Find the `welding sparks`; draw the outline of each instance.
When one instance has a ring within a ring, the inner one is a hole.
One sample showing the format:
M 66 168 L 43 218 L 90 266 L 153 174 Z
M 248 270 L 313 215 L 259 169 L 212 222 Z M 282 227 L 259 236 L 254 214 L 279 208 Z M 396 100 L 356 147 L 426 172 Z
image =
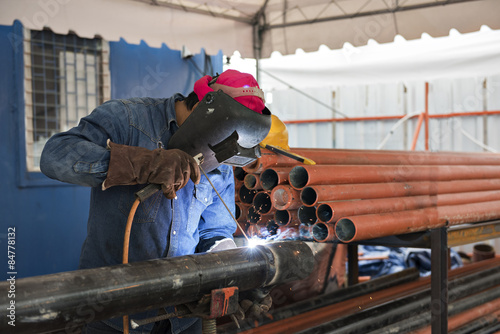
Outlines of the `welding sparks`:
M 265 241 L 267 240 L 253 237 L 248 240 L 248 247 L 250 248 L 254 248 L 259 245 L 263 245 L 267 242 Z

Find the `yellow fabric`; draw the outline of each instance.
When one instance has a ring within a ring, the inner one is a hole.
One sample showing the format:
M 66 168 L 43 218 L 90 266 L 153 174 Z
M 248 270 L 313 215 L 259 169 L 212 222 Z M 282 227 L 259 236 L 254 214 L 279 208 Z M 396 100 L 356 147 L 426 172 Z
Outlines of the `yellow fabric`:
M 285 150 L 289 150 L 290 148 L 288 144 L 288 131 L 285 124 L 275 115 L 271 115 L 272 122 L 271 124 L 271 128 L 268 134 L 261 143 L 279 147 L 280 148 Z

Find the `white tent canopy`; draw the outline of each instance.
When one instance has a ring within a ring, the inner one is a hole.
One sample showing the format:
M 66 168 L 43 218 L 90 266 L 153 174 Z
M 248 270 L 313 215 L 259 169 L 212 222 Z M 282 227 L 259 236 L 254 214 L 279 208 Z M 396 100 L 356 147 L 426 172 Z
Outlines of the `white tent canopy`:
M 370 38 L 380 43 L 392 42 L 397 34 L 407 39 L 415 39 L 426 33 L 434 37 L 448 35 L 452 27 L 462 33 L 477 31 L 482 24 L 494 29 L 500 29 L 500 1 L 496 0 L 312 0 L 305 1 L 291 0 L 87 0 L 18 0 L 0 2 L 0 24 L 9 25 L 17 18 L 29 29 L 40 29 L 47 27 L 58 33 L 74 32 L 83 38 L 98 35 L 113 42 L 122 38 L 131 43 L 138 43 L 143 39 L 148 45 L 157 47 L 164 43 L 172 49 L 180 49 L 184 46 L 195 52 L 204 47 L 211 55 L 221 50 L 226 54 L 231 54 L 237 49 L 244 57 L 267 58 L 274 50 L 284 54 L 294 53 L 298 47 L 306 51 L 315 51 L 322 43 L 332 49 L 341 48 L 346 41 L 354 46 L 365 45 Z
M 259 81 L 262 88 L 267 91 L 286 89 L 290 86 L 298 88 L 307 88 L 344 85 L 375 84 L 420 81 L 429 81 L 445 78 L 470 78 L 500 74 L 500 31 L 483 27 L 480 31 L 462 34 L 452 30 L 449 36 L 434 38 L 424 34 L 421 39 L 408 41 L 399 36 L 394 43 L 379 44 L 373 41 L 364 46 L 354 47 L 348 43 L 340 50 L 331 50 L 323 46 L 316 52 L 305 53 L 299 50 L 294 55 L 282 55 L 274 52 L 271 57 L 260 61 L 260 74 Z M 255 75 L 255 60 L 241 58 L 237 52 L 230 60 L 231 64 L 225 67 L 238 69 Z

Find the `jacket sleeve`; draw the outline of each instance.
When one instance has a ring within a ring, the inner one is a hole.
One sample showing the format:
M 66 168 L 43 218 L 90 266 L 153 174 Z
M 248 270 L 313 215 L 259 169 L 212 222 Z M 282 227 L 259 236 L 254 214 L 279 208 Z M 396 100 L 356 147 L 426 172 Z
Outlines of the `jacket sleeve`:
M 53 179 L 74 184 L 93 187 L 99 186 L 106 177 L 110 155 L 106 147 L 107 138 L 117 143 L 124 143 L 128 135 L 128 115 L 125 105 L 117 100 L 111 100 L 98 107 L 89 115 L 81 119 L 77 126 L 67 131 L 56 134 L 49 139 L 43 149 L 40 162 L 41 171 L 47 176 Z
M 197 248 L 197 252 L 203 252 L 217 250 L 227 249 L 236 247 L 233 240 L 233 235 L 236 230 L 236 224 L 224 205 L 213 190 L 213 203 L 209 205 L 203 213 L 198 227 L 200 235 L 200 241 Z M 222 198 L 234 216 L 235 212 L 235 202 L 234 179 L 232 167 L 228 166 L 223 166 L 220 168 L 222 177 L 223 190 L 217 189 Z M 222 188 L 217 183 L 216 187 Z

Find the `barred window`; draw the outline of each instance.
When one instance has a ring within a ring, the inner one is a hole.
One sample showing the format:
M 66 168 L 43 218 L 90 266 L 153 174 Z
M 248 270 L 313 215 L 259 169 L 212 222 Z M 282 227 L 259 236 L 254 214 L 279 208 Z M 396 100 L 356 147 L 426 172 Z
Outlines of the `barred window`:
M 39 171 L 39 164 L 41 152 L 47 140 L 56 133 L 68 130 L 78 124 L 79 119 L 87 115 L 96 107 L 109 99 L 109 67 L 108 63 L 109 53 L 107 43 L 98 38 L 92 39 L 81 38 L 74 34 L 62 35 L 56 34 L 49 30 L 37 31 L 25 30 L 24 55 L 25 76 L 26 136 L 27 167 L 28 171 Z

